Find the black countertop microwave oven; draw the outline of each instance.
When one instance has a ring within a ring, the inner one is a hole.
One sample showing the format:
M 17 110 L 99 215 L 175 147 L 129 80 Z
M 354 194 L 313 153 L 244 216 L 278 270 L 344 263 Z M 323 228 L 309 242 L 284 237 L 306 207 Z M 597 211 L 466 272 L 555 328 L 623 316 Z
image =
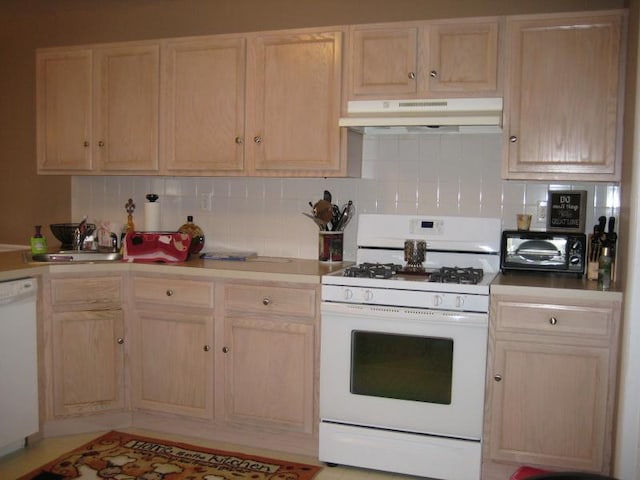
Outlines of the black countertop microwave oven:
M 502 272 L 515 271 L 538 271 L 575 274 L 579 276 L 583 275 L 585 271 L 586 235 L 582 233 L 504 230 L 502 234 L 501 253 L 501 268 Z

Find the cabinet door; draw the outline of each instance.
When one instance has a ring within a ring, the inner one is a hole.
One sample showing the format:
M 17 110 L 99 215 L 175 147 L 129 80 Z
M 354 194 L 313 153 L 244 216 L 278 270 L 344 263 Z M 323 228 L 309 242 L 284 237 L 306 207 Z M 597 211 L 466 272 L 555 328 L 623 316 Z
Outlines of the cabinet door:
M 201 39 L 182 41 L 168 41 L 166 49 L 166 73 L 163 95 L 166 111 L 163 116 L 165 141 L 163 169 L 169 173 L 200 174 L 225 174 L 242 173 L 244 169 L 244 129 L 246 42 L 243 37 L 229 38 L 208 37 Z
M 94 121 L 99 169 L 105 172 L 152 172 L 158 170 L 159 112 L 159 44 L 149 45 L 128 45 L 100 48 L 94 51 L 96 63 L 96 115 Z
M 92 106 L 92 53 L 90 49 L 74 49 L 45 53 L 38 53 L 36 61 L 37 149 L 38 173 L 87 172 L 92 169 L 91 128 Z
M 421 44 L 427 57 L 424 68 L 420 76 L 420 81 L 426 84 L 420 89 L 432 92 L 450 92 L 458 94 L 473 93 L 488 95 L 497 93 L 498 83 L 498 20 L 487 22 L 447 23 L 430 25 L 423 30 Z
M 507 82 L 505 98 L 505 155 L 504 173 L 505 178 L 571 180 L 620 180 L 618 143 L 620 59 L 622 17 L 618 15 L 601 17 L 551 18 L 533 20 L 513 19 L 507 21 Z
M 252 161 L 251 174 L 270 176 L 320 176 L 340 173 L 340 131 L 338 124 L 340 109 L 341 86 L 342 31 L 320 33 L 261 35 L 252 38 L 249 62 L 251 77 L 248 91 L 251 95 L 247 110 L 248 134 L 251 138 L 246 146 Z
M 490 386 L 492 393 L 490 437 L 490 455 L 493 460 L 554 466 L 566 470 L 607 471 L 604 461 L 609 358 L 609 348 L 564 345 L 560 344 L 542 344 L 538 341 L 533 342 L 496 340 L 491 375 L 494 379 Z
M 209 419 L 213 419 L 213 361 L 211 347 L 213 343 L 213 315 L 206 313 L 183 313 L 164 310 L 137 310 L 134 320 L 134 341 L 132 366 L 133 406 L 137 408 Z
M 349 99 L 355 99 L 367 97 L 391 98 L 398 95 L 412 95 L 417 93 L 417 51 L 418 31 L 417 27 L 399 27 L 395 28 L 375 27 L 353 27 L 350 33 L 350 60 Z
M 75 311 L 54 313 L 52 318 L 53 366 L 53 403 L 54 415 L 60 416 L 83 413 L 92 413 L 108 410 L 124 408 L 123 369 L 124 356 L 123 347 L 123 315 L 121 310 L 99 310 L 97 311 Z
M 313 416 L 314 352 L 314 328 L 312 324 L 293 323 L 282 320 L 267 320 L 249 316 L 237 317 L 225 318 L 224 359 L 225 394 L 224 399 L 226 419 L 232 422 L 279 428 L 294 432 L 311 433 L 314 425 Z

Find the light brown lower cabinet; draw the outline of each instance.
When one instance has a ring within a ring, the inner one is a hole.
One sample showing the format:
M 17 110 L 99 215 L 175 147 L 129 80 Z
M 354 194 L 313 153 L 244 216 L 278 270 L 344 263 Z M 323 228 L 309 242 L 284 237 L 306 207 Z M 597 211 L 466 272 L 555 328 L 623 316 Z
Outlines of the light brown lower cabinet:
M 521 465 L 530 465 L 550 470 L 581 471 L 609 474 L 612 466 L 612 441 L 619 334 L 620 300 L 598 299 L 598 292 L 590 300 L 555 296 L 551 289 L 545 296 L 492 295 L 483 456 L 483 480 L 506 479 Z
M 279 429 L 283 431 L 311 434 L 317 430 L 315 408 L 316 348 L 316 287 L 289 286 L 282 284 L 220 283 L 217 287 L 217 302 L 220 306 L 222 332 L 218 350 L 218 370 L 215 377 L 223 382 L 217 390 L 219 394 L 217 403 L 219 415 L 226 422 L 237 424 Z
M 46 421 L 79 415 L 93 414 L 110 411 L 121 411 L 127 407 L 124 384 L 124 316 L 122 308 L 122 276 L 116 275 L 63 276 L 57 275 L 45 276 L 42 291 L 43 300 L 41 330 L 44 341 L 41 365 L 44 404 L 43 416 Z
M 61 274 L 45 276 L 42 289 L 44 354 L 41 360 L 42 372 L 45 436 L 93 431 L 130 426 L 227 442 L 313 455 L 317 453 L 319 354 L 319 284 L 214 279 L 209 277 L 131 272 L 126 274 L 94 275 Z
M 213 420 L 213 327 L 214 323 L 213 308 L 213 282 L 209 280 L 196 280 L 179 277 L 133 275 L 131 279 L 133 302 L 131 313 L 132 338 L 131 357 L 132 405 L 134 409 L 175 414 L 183 416 Z

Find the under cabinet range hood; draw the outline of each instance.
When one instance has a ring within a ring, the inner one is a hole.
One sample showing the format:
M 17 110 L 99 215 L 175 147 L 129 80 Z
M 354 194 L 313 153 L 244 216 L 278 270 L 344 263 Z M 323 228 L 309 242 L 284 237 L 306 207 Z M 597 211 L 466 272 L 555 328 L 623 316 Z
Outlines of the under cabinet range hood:
M 444 126 L 502 126 L 503 99 L 499 97 L 491 98 L 421 99 L 395 100 L 375 100 L 349 101 L 347 107 L 347 115 L 339 119 L 339 127 L 383 127 L 392 126 L 396 127 L 417 126 L 427 127 Z

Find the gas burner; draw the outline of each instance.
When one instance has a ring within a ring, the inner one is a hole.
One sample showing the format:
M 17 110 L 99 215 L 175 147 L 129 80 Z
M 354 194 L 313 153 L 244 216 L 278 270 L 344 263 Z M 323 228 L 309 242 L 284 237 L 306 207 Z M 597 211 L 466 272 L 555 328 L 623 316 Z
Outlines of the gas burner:
M 447 283 L 470 284 L 477 284 L 483 279 L 483 270 L 479 268 L 474 268 L 468 267 L 464 268 L 456 267 L 441 267 L 438 271 L 432 272 L 429 281 L 432 282 Z
M 397 264 L 389 263 L 384 264 L 376 263 L 364 263 L 346 268 L 343 276 L 350 277 L 377 278 L 386 279 L 390 278 L 402 270 L 402 266 Z

